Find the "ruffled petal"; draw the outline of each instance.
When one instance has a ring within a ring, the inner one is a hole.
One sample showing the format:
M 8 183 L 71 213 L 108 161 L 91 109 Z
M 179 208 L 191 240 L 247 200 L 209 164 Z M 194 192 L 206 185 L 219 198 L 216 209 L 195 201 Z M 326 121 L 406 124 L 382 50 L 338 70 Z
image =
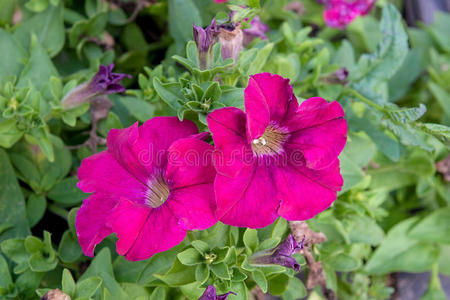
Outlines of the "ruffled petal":
M 166 179 L 171 189 L 175 189 L 183 187 L 207 183 L 213 183 L 216 173 L 215 169 L 212 162 L 212 157 L 214 149 L 213 146 L 203 141 L 193 138 L 177 139 L 169 148 L 168 153 L 168 162 L 166 172 Z
M 119 239 L 116 245 L 116 249 L 119 255 L 123 255 L 129 260 L 134 261 L 147 259 L 157 253 L 165 251 L 177 245 L 184 239 L 187 232 L 178 225 L 178 221 L 170 211 L 167 205 L 163 205 L 156 209 L 137 204 L 125 198 L 121 198 L 120 202 L 113 211 L 108 220 L 108 224 L 117 235 Z
M 186 230 L 203 230 L 209 228 L 217 222 L 215 215 L 215 211 L 216 207 L 213 182 L 205 184 L 195 185 L 188 187 L 179 188 L 175 190 L 171 191 L 170 197 L 164 205 L 168 206 L 173 215 L 177 217 L 179 226 Z
M 319 170 L 314 170 L 299 166 L 287 166 L 284 168 L 278 168 L 275 173 L 276 180 L 281 199 L 282 199 L 278 212 L 280 215 L 288 220 L 308 220 L 329 207 L 336 198 L 338 192 L 344 183 L 339 171 L 339 160 L 336 159 L 330 166 L 325 169 Z
M 105 223 L 111 211 L 120 200 L 116 197 L 95 193 L 83 201 L 81 208 L 77 212 L 75 224 L 78 238 L 80 245 L 85 255 L 93 258 L 95 246 L 103 240 L 107 236 L 113 232 Z
M 141 203 L 145 197 L 146 186 L 135 178 L 130 172 L 119 164 L 109 152 L 103 151 L 87 158 L 83 160 L 78 170 L 78 186 L 84 193 L 91 193 L 95 192 L 101 194 L 110 195 L 115 197 L 117 201 L 122 196 Z
M 292 88 L 289 84 L 289 79 L 285 79 L 278 75 L 267 73 L 262 73 L 250 76 L 248 85 L 244 92 L 245 104 L 245 109 L 247 116 L 247 123 L 248 141 L 261 137 L 269 123 L 272 121 L 279 124 L 285 117 L 290 101 L 295 100 L 293 93 Z
M 225 107 L 227 108 L 218 109 L 209 114 L 207 118 L 209 128 L 212 133 L 215 147 L 213 158 L 214 165 L 218 173 L 225 176 L 232 177 L 239 173 L 242 168 L 253 163 L 253 154 L 250 146 L 247 142 L 245 129 L 246 119 L 245 115 L 240 109 L 232 107 Z
M 296 152 L 297 151 L 302 153 L 306 162 L 306 167 L 316 169 L 321 169 L 327 167 L 336 159 L 343 149 L 346 143 L 347 137 L 347 121 L 343 118 L 344 112 L 340 104 L 334 101 L 330 103 L 321 98 L 312 98 L 303 102 L 299 108 L 296 115 L 285 123 L 283 125 L 291 130 L 291 135 L 285 147 L 288 153 Z
M 117 161 L 126 168 L 140 180 L 146 183 L 151 174 L 155 173 L 155 168 L 160 169 L 164 169 L 167 163 L 167 151 L 169 147 L 175 140 L 199 133 L 196 126 L 193 122 L 187 120 L 183 121 L 179 121 L 177 117 L 155 117 L 145 122 L 142 126 L 138 127 L 137 123 L 125 129 L 112 129 L 108 135 L 108 151 L 113 154 Z
M 216 215 L 219 220 L 226 224 L 239 227 L 260 228 L 270 225 L 278 216 L 277 211 L 279 204 L 276 185 L 273 175 L 272 167 L 257 164 L 243 169 L 235 178 L 230 178 L 217 174 L 215 181 L 215 187 L 217 207 Z

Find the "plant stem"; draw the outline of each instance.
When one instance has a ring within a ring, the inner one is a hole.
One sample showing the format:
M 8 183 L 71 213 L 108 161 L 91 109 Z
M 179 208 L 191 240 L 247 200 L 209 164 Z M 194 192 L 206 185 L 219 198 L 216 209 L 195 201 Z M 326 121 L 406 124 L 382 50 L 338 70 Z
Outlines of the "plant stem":
M 358 98 L 358 99 L 366 104 L 371 107 L 383 112 L 386 112 L 386 109 L 383 107 L 377 104 L 373 101 L 360 94 L 360 93 L 355 90 L 351 89 L 348 90 L 348 92 Z

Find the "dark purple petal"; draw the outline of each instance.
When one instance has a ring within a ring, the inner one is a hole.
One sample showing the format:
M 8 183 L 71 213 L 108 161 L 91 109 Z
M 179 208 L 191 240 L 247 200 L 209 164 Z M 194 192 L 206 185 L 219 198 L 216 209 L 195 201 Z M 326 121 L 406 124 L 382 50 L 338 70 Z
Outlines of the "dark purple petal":
M 204 293 L 198 300 L 226 300 L 230 294 L 236 295 L 237 294 L 233 292 L 229 292 L 225 294 L 219 295 L 217 295 L 216 289 L 213 285 L 209 285 L 206 289 Z
M 204 69 L 208 67 L 211 56 L 211 51 L 212 47 L 216 42 L 218 32 L 215 23 L 215 19 L 213 19 L 210 25 L 204 29 L 201 27 L 194 24 L 193 27 L 193 32 L 194 40 L 197 46 L 200 65 L 201 69 Z

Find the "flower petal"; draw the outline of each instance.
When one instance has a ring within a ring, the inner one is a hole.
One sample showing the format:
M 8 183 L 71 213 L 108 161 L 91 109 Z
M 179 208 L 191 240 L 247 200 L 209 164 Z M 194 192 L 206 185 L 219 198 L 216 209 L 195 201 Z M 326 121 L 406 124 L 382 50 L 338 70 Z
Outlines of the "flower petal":
M 126 169 L 121 166 L 109 152 L 103 151 L 87 158 L 83 160 L 78 170 L 78 175 L 79 181 L 77 185 L 83 192 L 90 193 L 94 192 L 107 195 L 115 195 L 117 202 L 121 196 L 126 197 L 134 201 L 141 201 L 145 196 L 146 186 L 140 182 Z
M 213 157 L 215 167 L 218 173 L 225 176 L 233 177 L 244 167 L 252 163 L 253 154 L 250 145 L 249 146 L 246 139 L 245 126 L 246 122 L 245 115 L 240 109 L 232 107 L 225 107 L 227 108 L 218 109 L 209 114 L 207 118 L 210 131 L 212 132 L 215 149 Z
M 247 116 L 247 123 L 248 141 L 261 137 L 269 123 L 273 121 L 278 124 L 284 119 L 290 101 L 296 101 L 292 88 L 289 84 L 289 79 L 286 79 L 278 75 L 267 73 L 262 73 L 250 76 L 249 82 L 247 87 L 244 91 L 245 105 L 245 109 Z
M 198 131 L 194 123 L 190 121 L 179 121 L 177 117 L 155 117 L 145 122 L 142 126 L 138 127 L 137 123 L 125 129 L 112 129 L 108 135 L 108 151 L 113 154 L 117 161 L 128 170 L 143 183 L 147 183 L 150 174 L 154 174 L 155 168 L 161 169 L 165 168 L 167 161 L 167 151 L 172 142 L 180 138 L 184 138 L 197 133 Z
M 278 211 L 280 215 L 288 220 L 305 220 L 310 219 L 330 206 L 336 198 L 336 192 L 340 190 L 343 184 L 343 180 L 339 170 L 339 160 L 337 159 L 328 167 L 321 170 L 313 170 L 298 166 L 287 166 L 284 168 L 278 168 L 275 177 L 282 201 Z
M 168 153 L 168 162 L 166 172 L 166 178 L 172 190 L 173 189 L 206 183 L 213 183 L 216 173 L 215 169 L 212 163 L 213 146 L 203 141 L 193 138 L 177 139 L 169 148 Z
M 147 259 L 157 253 L 165 251 L 179 244 L 185 237 L 186 231 L 179 226 L 177 220 L 170 211 L 167 205 L 163 205 L 156 209 L 137 204 L 125 198 L 121 198 L 119 203 L 109 217 L 108 224 L 117 235 L 119 239 L 116 244 L 116 248 L 119 255 L 123 255 L 129 260 L 134 261 Z
M 303 102 L 299 108 L 297 114 L 283 125 L 289 128 L 291 135 L 285 147 L 291 157 L 293 152 L 298 151 L 302 153 L 306 162 L 306 167 L 316 169 L 321 169 L 326 167 L 332 163 L 338 156 L 343 149 L 347 139 L 347 121 L 343 118 L 344 112 L 340 104 L 334 101 L 330 103 L 321 98 L 312 98 Z
M 272 168 L 268 166 L 255 164 L 255 165 L 244 168 L 241 171 L 236 177 L 230 178 L 217 174 L 215 182 L 215 187 L 217 206 L 216 216 L 221 221 L 226 224 L 234 226 L 254 228 L 260 228 L 271 224 L 278 216 L 276 211 L 279 205 L 279 201 L 277 197 L 277 189 L 273 175 Z
M 168 206 L 173 215 L 177 217 L 179 226 L 186 230 L 203 230 L 209 228 L 217 222 L 215 215 L 216 203 L 215 204 L 214 186 L 212 182 L 211 183 L 195 185 L 188 187 L 179 188 L 171 192 L 170 197 L 164 205 Z
M 95 193 L 88 198 L 84 200 L 82 206 L 78 211 L 76 217 L 76 227 L 78 239 L 81 247 L 85 255 L 93 258 L 95 246 L 103 240 L 107 236 L 112 233 L 112 230 L 105 224 L 110 212 L 116 205 L 119 199 L 115 197 L 107 195 Z

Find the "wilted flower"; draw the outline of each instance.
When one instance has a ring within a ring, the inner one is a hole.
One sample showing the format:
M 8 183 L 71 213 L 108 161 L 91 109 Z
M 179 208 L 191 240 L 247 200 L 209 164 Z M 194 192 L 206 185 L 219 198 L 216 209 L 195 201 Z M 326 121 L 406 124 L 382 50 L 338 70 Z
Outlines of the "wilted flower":
M 237 294 L 233 292 L 229 292 L 225 294 L 219 295 L 217 295 L 216 289 L 213 285 L 209 285 L 205 290 L 205 291 L 201 297 L 197 300 L 226 300 L 230 294 L 236 295 Z
M 57 288 L 58 289 L 51 290 L 46 293 L 41 299 L 42 300 L 70 300 L 70 296 L 64 293 L 59 289 Z
M 240 23 L 236 24 L 231 23 L 227 24 L 220 25 L 218 29 L 219 31 L 218 35 L 219 41 L 221 45 L 221 50 L 222 58 L 225 60 L 231 57 L 236 61 L 242 48 L 243 40 L 243 34 Z
M 209 65 L 209 64 L 212 59 L 212 48 L 216 42 L 218 31 L 216 27 L 215 20 L 213 19 L 210 25 L 204 29 L 201 27 L 194 24 L 193 27 L 193 32 L 194 40 L 197 46 L 198 50 L 198 56 L 201 69 L 206 69 Z
M 254 38 L 259 37 L 262 39 L 267 39 L 266 35 L 264 34 L 270 30 L 269 26 L 261 22 L 259 16 L 255 16 L 250 22 L 250 28 L 244 29 L 243 28 L 244 38 L 244 45 L 248 45 Z
M 79 188 L 86 193 L 92 193 L 83 203 L 76 216 L 76 226 L 78 238 L 84 253 L 88 256 L 93 256 L 95 246 L 108 235 L 114 232 L 118 238 L 116 248 L 118 253 L 125 256 L 128 260 L 139 260 L 146 259 L 159 252 L 165 251 L 178 244 L 183 240 L 188 230 L 205 229 L 217 223 L 214 215 L 215 205 L 213 186 L 215 171 L 209 154 L 213 147 L 200 139 L 206 135 L 197 133 L 197 128 L 192 121 L 179 121 L 177 117 L 156 117 L 149 120 L 139 127 L 137 123 L 125 129 L 113 129 L 108 133 L 107 145 L 108 149 L 83 160 L 78 170 Z
M 220 221 L 229 225 L 254 228 L 264 227 L 272 223 L 279 215 L 289 220 L 305 220 L 313 217 L 330 206 L 344 182 L 340 173 L 338 156 L 344 147 L 347 137 L 347 125 L 341 105 L 335 101 L 330 103 L 319 97 L 307 99 L 299 106 L 288 80 L 270 73 L 262 73 L 251 76 L 247 87 L 244 92 L 245 104 L 245 113 L 238 108 L 228 107 L 213 111 L 208 117 L 208 124 L 213 136 L 216 149 L 214 153 L 214 163 L 218 173 L 214 182 L 217 205 L 216 215 Z
M 351 1 L 343 0 L 329 0 L 320 2 L 324 3 L 326 8 L 323 14 L 327 26 L 331 27 L 344 29 L 347 25 L 351 23 L 354 19 L 360 15 L 365 15 L 369 13 L 376 0 L 355 0 Z
M 131 77 L 126 74 L 116 73 L 112 73 L 112 69 L 114 68 L 114 63 L 107 66 L 101 65 L 98 72 L 95 75 L 89 82 L 81 84 L 75 88 L 66 95 L 62 101 L 62 104 L 65 109 L 70 109 L 90 100 L 91 99 L 98 96 L 124 92 L 127 90 L 120 83 L 121 80 L 126 77 Z
M 292 255 L 298 252 L 303 249 L 304 245 L 304 238 L 301 243 L 297 243 L 293 235 L 289 234 L 287 238 L 275 248 L 268 250 L 258 252 L 253 254 L 249 259 L 249 263 L 255 265 L 280 265 L 286 267 L 291 268 L 298 272 L 300 271 L 300 266 Z

